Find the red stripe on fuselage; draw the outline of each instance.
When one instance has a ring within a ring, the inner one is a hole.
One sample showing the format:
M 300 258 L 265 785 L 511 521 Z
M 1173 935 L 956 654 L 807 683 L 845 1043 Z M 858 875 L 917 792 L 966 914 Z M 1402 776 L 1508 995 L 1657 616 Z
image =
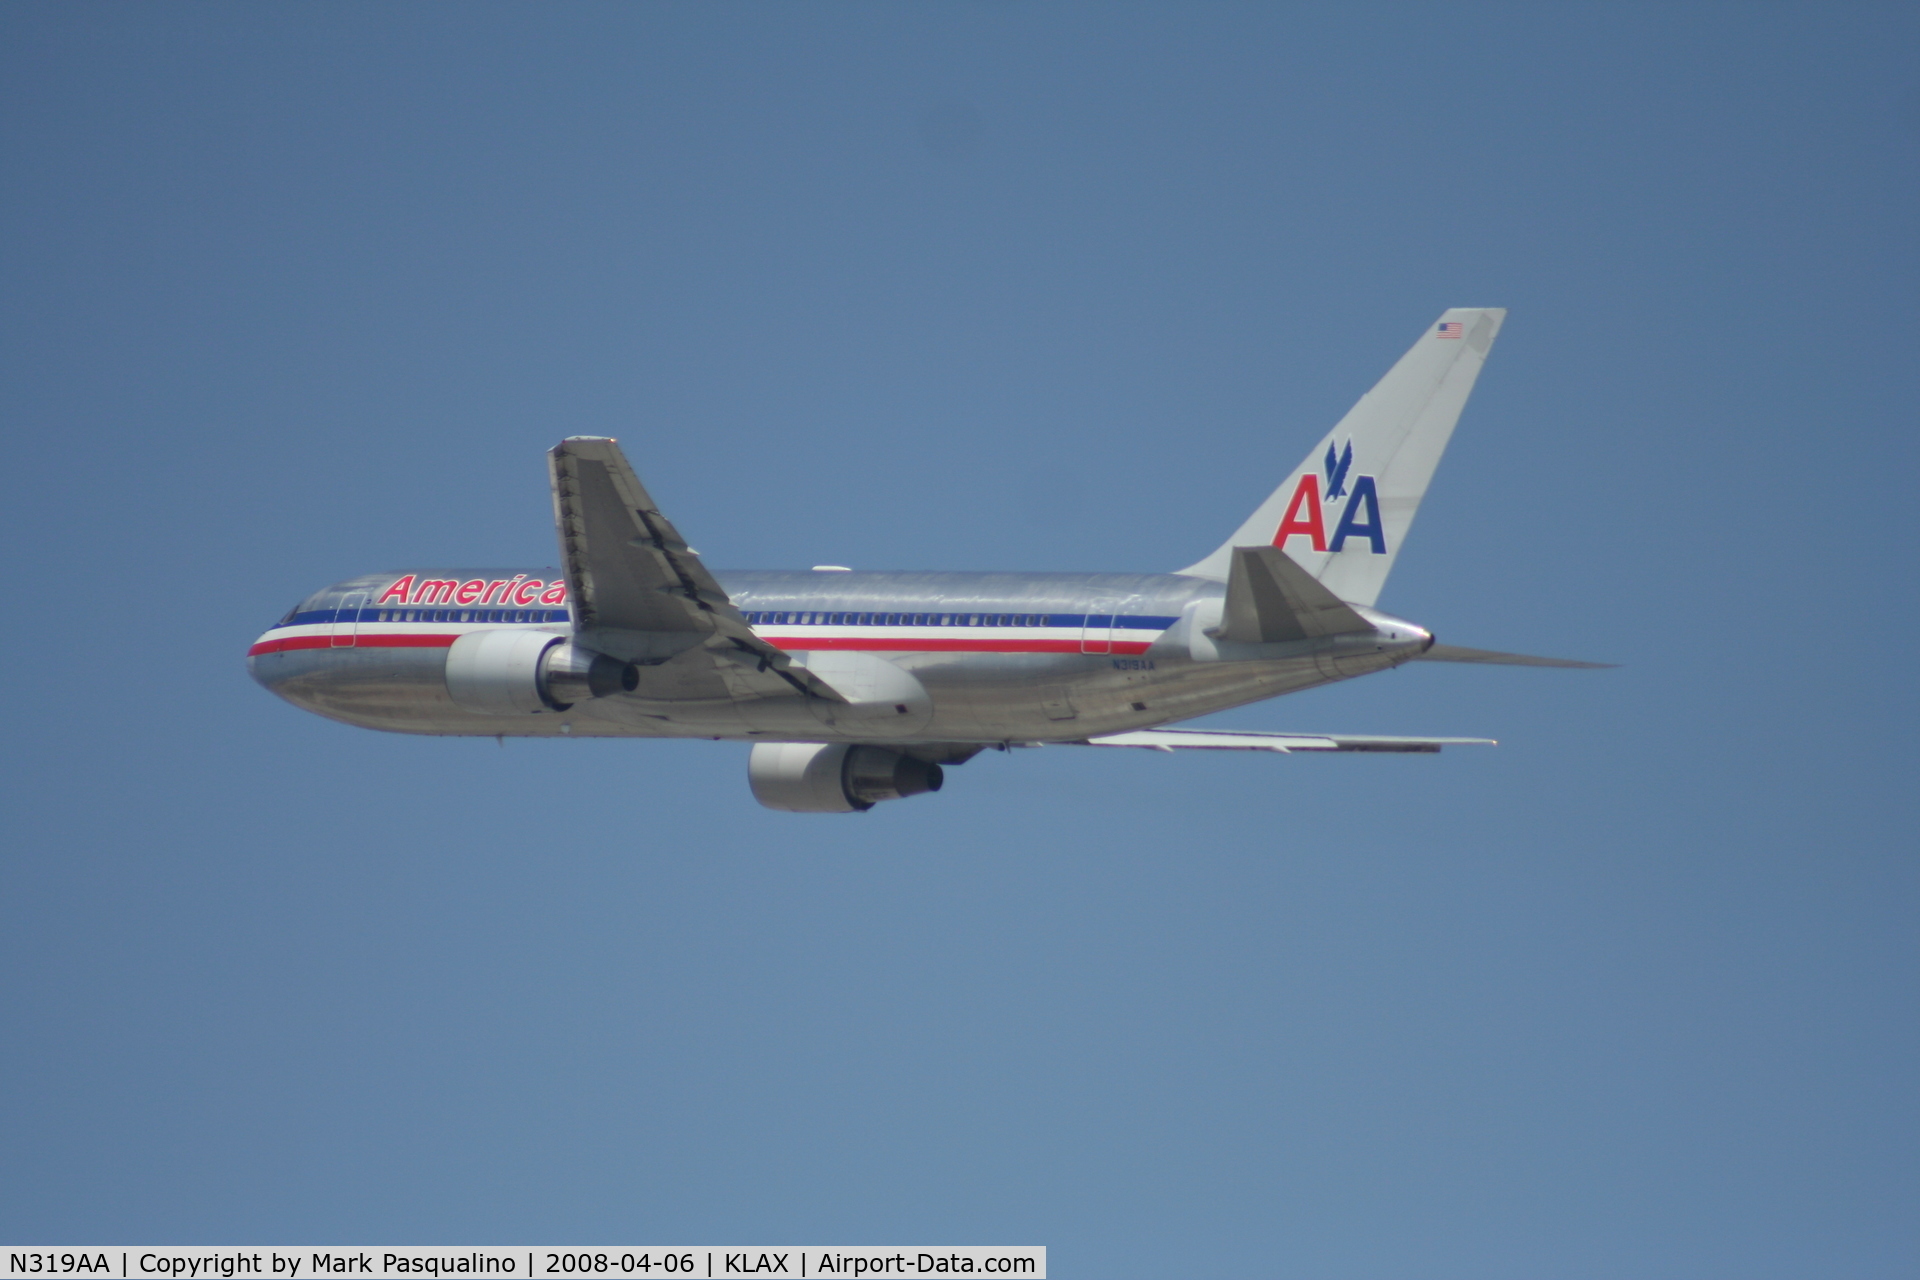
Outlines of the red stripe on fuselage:
M 984 638 L 950 639 L 915 637 L 882 638 L 793 636 L 789 637 L 761 637 L 783 650 L 847 650 L 870 651 L 1012 653 L 1066 653 L 1077 654 L 1091 652 L 1078 639 L 988 639 Z M 1150 642 L 1113 641 L 1105 652 L 1117 654 L 1142 654 L 1150 648 Z
M 313 635 L 264 640 L 252 645 L 247 656 L 294 650 L 341 648 L 398 647 L 450 647 L 458 637 L 452 634 L 394 634 L 376 635 L 362 634 L 352 638 L 350 643 L 336 646 L 334 637 L 326 635 Z

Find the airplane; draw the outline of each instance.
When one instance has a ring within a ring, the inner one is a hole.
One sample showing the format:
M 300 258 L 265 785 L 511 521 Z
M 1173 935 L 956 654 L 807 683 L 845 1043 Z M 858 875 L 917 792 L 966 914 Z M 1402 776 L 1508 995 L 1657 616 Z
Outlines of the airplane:
M 749 789 L 762 806 L 790 812 L 851 812 L 941 789 L 945 771 L 985 750 L 1061 745 L 1148 749 L 1428 753 L 1490 739 L 1167 728 L 1198 716 L 1419 661 L 1589 668 L 1599 664 L 1456 647 L 1374 605 L 1506 314 L 1502 308 L 1449 308 L 1223 544 L 1174 573 L 876 572 L 824 564 L 807 571 L 713 572 L 656 505 L 613 438 L 570 436 L 548 454 L 561 567 L 505 569 L 412 568 L 342 580 L 302 600 L 249 648 L 252 678 L 293 705 L 347 724 L 392 732 L 459 736 L 700 738 L 749 742 Z

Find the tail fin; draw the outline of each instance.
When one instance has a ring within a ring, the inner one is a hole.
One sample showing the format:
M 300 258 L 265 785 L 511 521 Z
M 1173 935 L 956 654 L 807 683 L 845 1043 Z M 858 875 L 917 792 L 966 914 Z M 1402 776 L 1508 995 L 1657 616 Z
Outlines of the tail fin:
M 1235 547 L 1277 545 L 1343 601 L 1371 606 L 1376 600 L 1505 315 L 1503 308 L 1457 308 L 1446 311 L 1370 392 L 1366 394 L 1288 478 L 1220 548 L 1182 573 L 1226 580 Z

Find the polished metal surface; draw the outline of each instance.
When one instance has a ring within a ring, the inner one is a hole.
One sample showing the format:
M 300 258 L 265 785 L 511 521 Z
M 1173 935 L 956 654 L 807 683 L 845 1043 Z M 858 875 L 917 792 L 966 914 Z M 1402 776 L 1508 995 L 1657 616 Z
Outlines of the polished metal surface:
M 635 687 L 575 702 L 563 712 L 541 704 L 530 666 L 521 693 L 456 701 L 449 691 L 448 652 L 499 652 L 501 659 L 571 637 L 569 622 L 502 620 L 528 611 L 473 607 L 381 609 L 371 604 L 409 575 L 396 573 L 351 579 L 308 597 L 290 616 L 317 620 L 271 631 L 328 632 L 326 645 L 257 653 L 248 658 L 255 679 L 292 703 L 330 718 L 382 730 L 447 735 L 708 737 L 758 741 L 919 741 L 990 744 L 1011 741 L 1070 741 L 1164 724 L 1382 669 L 1417 656 L 1430 637 L 1417 627 L 1368 609 L 1369 631 L 1253 645 L 1215 639 L 1226 589 L 1223 583 L 1182 575 L 833 572 L 739 572 L 714 575 L 743 616 L 784 615 L 809 621 L 756 625 L 753 632 L 789 642 L 796 667 L 815 668 L 859 695 L 838 701 L 815 698 L 784 684 L 751 698 L 734 697 L 703 646 L 637 669 Z M 843 615 L 959 619 L 1043 618 L 1065 626 L 848 627 L 810 620 Z M 416 581 L 551 580 L 557 570 L 413 570 Z M 850 661 L 898 673 L 893 684 L 847 673 Z M 808 647 L 835 643 L 896 644 L 879 652 Z M 453 637 L 409 648 L 382 639 Z M 871 641 L 847 637 L 863 629 L 892 638 Z M 490 634 L 524 633 L 525 642 Z M 889 721 L 912 724 L 904 734 Z

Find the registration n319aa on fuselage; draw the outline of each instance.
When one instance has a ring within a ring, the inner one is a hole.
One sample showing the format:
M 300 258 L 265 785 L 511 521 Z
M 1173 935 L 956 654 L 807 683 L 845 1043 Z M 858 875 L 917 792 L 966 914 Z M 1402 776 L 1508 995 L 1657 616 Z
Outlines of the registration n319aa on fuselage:
M 1426 629 L 1373 607 L 1505 316 L 1501 308 L 1449 309 L 1222 545 L 1176 573 L 862 572 L 827 565 L 804 571 L 710 571 L 649 495 L 612 438 L 569 437 L 548 455 L 560 567 L 500 569 L 412 568 L 351 578 L 308 596 L 250 647 L 253 678 L 294 705 L 352 725 L 395 732 L 464 736 L 709 738 L 748 741 L 751 791 L 767 807 L 798 812 L 851 812 L 942 787 L 943 770 L 986 749 L 1057 744 L 1173 750 L 1428 752 L 1487 739 L 1219 731 L 1165 727 L 1200 715 L 1421 660 L 1551 666 L 1596 665 L 1440 645 Z

